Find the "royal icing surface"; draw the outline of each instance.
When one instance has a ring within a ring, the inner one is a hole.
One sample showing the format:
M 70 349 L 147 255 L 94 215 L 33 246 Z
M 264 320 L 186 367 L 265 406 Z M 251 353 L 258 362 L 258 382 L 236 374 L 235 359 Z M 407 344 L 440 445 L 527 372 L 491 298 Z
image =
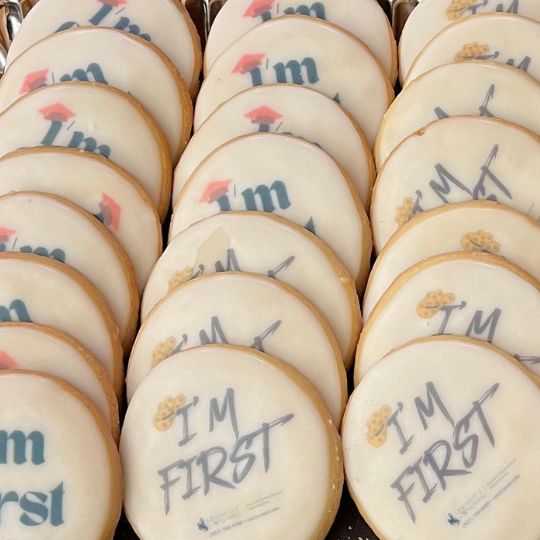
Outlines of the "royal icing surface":
M 182 78 L 170 60 L 156 47 L 149 42 L 122 31 L 99 27 L 69 30 L 51 35 L 37 42 L 19 56 L 5 72 L 0 87 L 0 110 L 5 109 L 19 97 L 37 88 L 61 82 L 81 81 L 106 84 L 128 93 L 143 105 L 155 119 L 165 134 L 171 156 L 177 160 L 189 137 L 192 119 L 191 100 Z M 122 132 L 136 130 L 129 124 L 122 124 Z M 115 109 L 111 108 L 108 112 L 110 118 L 114 116 Z
M 358 287 L 363 290 L 367 276 L 371 246 L 370 226 L 360 199 L 351 183 L 331 157 L 318 147 L 295 137 L 265 133 L 239 137 L 220 147 L 207 157 L 187 182 L 178 198 L 171 221 L 170 239 L 200 219 L 229 210 L 254 210 L 277 214 L 305 227 L 328 243 L 357 281 Z
M 140 292 L 142 291 L 152 267 L 159 256 L 162 248 L 161 227 L 157 213 L 142 188 L 124 171 L 103 158 L 93 154 L 70 149 L 63 149 L 51 147 L 39 147 L 15 152 L 0 158 L 0 195 L 15 191 L 40 191 L 61 196 L 83 208 L 102 222 L 118 240 L 128 255 L 134 267 Z
M 419 215 L 406 224 L 388 243 L 377 259 L 372 269 L 364 297 L 362 314 L 367 319 L 379 299 L 395 278 L 408 268 L 421 261 L 434 255 L 455 251 L 476 251 L 492 253 L 504 257 L 540 280 L 540 250 L 534 248 L 540 245 L 540 224 L 529 217 L 504 205 L 491 201 L 469 201 L 469 202 L 447 205 Z
M 0 139 L 0 156 L 19 149 L 40 146 L 58 146 L 78 149 L 104 157 L 123 168 L 138 180 L 163 216 L 169 205 L 171 164 L 163 135 L 153 120 L 135 100 L 117 90 L 101 85 L 69 82 L 39 89 L 21 98 L 0 115 L 0 131 L 11 135 Z
M 0 196 L 0 251 L 11 251 L 41 255 L 67 264 L 80 272 L 91 281 L 102 294 L 114 313 L 123 343 L 128 345 L 134 336 L 139 304 L 136 281 L 131 264 L 111 233 L 92 216 L 67 200 L 46 194 L 35 192 L 21 192 Z
M 530 112 L 540 110 L 540 83 L 522 71 L 505 65 L 484 61 L 474 61 L 449 64 L 437 67 L 416 79 L 401 92 L 387 112 L 378 134 L 374 152 L 376 165 L 379 169 L 396 146 L 409 135 L 436 120 L 458 115 L 493 116 L 519 124 L 540 134 L 540 117 Z
M 341 493 L 342 475 L 339 437 L 319 396 L 297 373 L 285 364 L 255 350 L 226 346 L 208 346 L 181 352 L 160 363 L 142 382 L 129 405 L 122 433 L 121 448 L 125 477 L 125 508 L 128 518 L 140 538 L 155 540 L 177 536 L 188 538 L 208 538 L 216 536 L 234 540 L 259 537 L 267 540 L 324 538 L 335 516 Z
M 193 280 L 174 289 L 153 309 L 143 323 L 131 353 L 127 373 L 127 396 L 129 400 L 144 377 L 161 361 L 177 352 L 202 345 L 219 343 L 248 346 L 279 358 L 295 368 L 311 382 L 323 398 L 337 426 L 340 422 L 346 400 L 345 370 L 338 344 L 327 323 L 313 305 L 309 303 L 292 288 L 273 279 L 255 274 L 225 272 L 212 274 Z
M 141 311 L 142 319 L 172 288 L 200 275 L 226 271 L 240 271 L 258 273 L 288 283 L 315 305 L 328 321 L 339 343 L 346 366 L 350 365 L 358 339 L 361 321 L 354 281 L 343 265 L 326 244 L 306 230 L 281 217 L 260 212 L 227 212 L 212 216 L 196 223 L 174 237 L 152 271 L 143 296 Z
M 15 371 L 0 371 L 0 393 L 2 401 L 2 421 L 0 432 L 0 462 L 2 469 L 2 535 L 9 539 L 38 538 L 56 539 L 81 538 L 92 540 L 111 539 L 120 515 L 122 498 L 121 481 L 121 467 L 117 449 L 100 414 L 93 404 L 79 392 L 62 380 L 37 372 Z
M 380 251 L 395 232 L 417 214 L 445 204 L 481 199 L 495 200 L 529 214 L 535 220 L 540 219 L 540 187 L 537 180 L 540 170 L 540 137 L 518 126 L 494 118 L 478 117 L 454 117 L 435 122 L 404 140 L 389 157 L 380 171 L 373 195 L 371 214 L 375 246 Z
M 522 15 L 540 21 L 540 3 L 536 0 L 422 0 L 415 8 L 410 15 L 401 34 L 399 46 L 399 59 L 400 77 L 403 81 L 407 73 L 416 57 L 437 34 L 451 24 L 470 16 L 484 13 L 499 12 Z
M 284 84 L 257 87 L 243 91 L 217 108 L 195 133 L 185 150 L 175 170 L 173 196 L 173 204 L 188 178 L 202 161 L 216 148 L 235 137 L 255 132 L 267 132 L 292 135 L 303 138 L 318 145 L 333 157 L 344 170 L 352 181 L 366 207 L 369 203 L 374 176 L 374 167 L 370 148 L 364 133 L 351 116 L 333 100 L 314 90 L 301 86 Z M 340 138 L 335 137 L 335 133 L 341 133 Z
M 101 26 L 113 28 L 133 34 L 153 43 L 165 53 L 174 63 L 192 92 L 197 88 L 202 57 L 199 37 L 189 15 L 181 2 L 170 0 L 154 0 L 150 3 L 146 0 L 115 0 L 104 2 L 97 0 L 41 0 L 25 18 L 24 23 L 16 35 L 8 51 L 7 62 L 8 66 L 18 56 L 36 42 L 49 35 L 66 30 L 83 26 Z
M 117 395 L 120 395 L 123 379 L 122 348 L 112 313 L 99 292 L 84 276 L 66 265 L 45 257 L 23 253 L 6 253 L 0 253 L 0 322 L 32 322 L 55 327 L 73 337 L 92 353 L 106 370 Z
M 482 538 L 518 538 L 522 540 L 536 540 L 540 535 L 540 524 L 535 517 L 540 499 L 539 474 L 540 432 L 537 413 L 540 402 L 540 390 L 531 377 L 511 358 L 498 349 L 474 340 L 446 336 L 413 342 L 391 353 L 370 370 L 352 395 L 344 418 L 343 437 L 344 458 L 349 487 L 360 511 L 381 539 L 417 540 L 423 538 L 476 540 Z
M 44 372 L 63 379 L 87 396 L 99 410 L 116 439 L 119 434 L 119 421 L 117 400 L 105 369 L 93 356 L 71 337 L 53 328 L 30 323 L 2 322 L 0 326 L 0 369 L 20 369 Z
M 397 76 L 397 61 L 396 44 L 388 18 L 376 0 L 325 0 L 313 2 L 302 0 L 288 0 L 283 3 L 272 0 L 228 0 L 221 8 L 213 23 L 205 48 L 205 71 L 209 70 L 219 56 L 238 39 L 255 26 L 284 15 L 298 15 L 311 16 L 334 24 L 346 30 L 357 37 L 366 44 L 381 64 L 388 78 L 394 83 Z
M 399 276 L 385 292 L 366 323 L 357 348 L 355 368 L 355 383 L 359 381 L 373 365 L 390 351 L 412 339 L 444 334 L 459 335 L 481 339 L 497 346 L 511 354 L 536 374 L 540 374 L 540 341 L 535 314 L 540 307 L 540 284 L 529 274 L 502 258 L 488 253 L 472 252 L 454 252 L 432 257 L 415 265 Z
M 393 99 L 393 91 L 380 65 L 362 42 L 350 34 L 331 24 L 308 17 L 289 16 L 276 19 L 255 27 L 243 36 L 224 52 L 214 64 L 201 88 L 196 105 L 194 124 L 196 130 L 220 104 L 245 89 L 264 84 L 289 83 L 308 86 L 336 100 L 347 109 L 362 127 L 372 144 L 384 113 Z
M 433 68 L 447 63 L 474 60 L 488 60 L 513 66 L 526 72 L 538 80 L 540 76 L 540 23 L 533 20 L 515 15 L 508 15 L 500 14 L 485 14 L 474 17 L 470 17 L 449 26 L 434 38 L 419 55 L 413 64 L 407 76 L 406 84 Z

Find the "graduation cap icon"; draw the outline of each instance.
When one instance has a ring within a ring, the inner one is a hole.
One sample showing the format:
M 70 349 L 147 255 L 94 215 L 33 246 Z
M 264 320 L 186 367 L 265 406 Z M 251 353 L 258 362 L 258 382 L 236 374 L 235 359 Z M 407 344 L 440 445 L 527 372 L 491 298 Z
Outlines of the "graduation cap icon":
M 18 368 L 17 364 L 14 359 L 5 352 L 4 351 L 0 351 L 0 369 L 9 369 Z
M 199 202 L 205 202 L 210 203 L 214 202 L 220 198 L 228 193 L 229 187 L 232 182 L 231 180 L 216 180 L 210 182 L 207 186 L 203 194 L 199 200 Z
M 37 112 L 41 113 L 46 120 L 64 122 L 73 117 L 77 115 L 60 103 L 56 103 L 43 108 Z
M 121 207 L 109 196 L 105 194 L 102 194 L 102 199 L 100 203 L 101 214 L 102 222 L 108 227 L 118 230 L 120 225 L 121 211 Z
M 0 227 L 0 243 L 4 243 L 8 242 L 10 238 L 16 231 L 4 227 Z
M 246 54 L 242 56 L 234 68 L 232 73 L 238 73 L 243 74 L 247 73 L 261 65 L 263 58 L 267 55 L 264 53 L 256 53 L 252 54 Z
M 278 119 L 283 118 L 281 114 L 266 106 L 261 106 L 245 114 L 244 116 L 251 120 L 252 124 L 271 124 L 275 123 Z
M 26 94 L 31 91 L 46 85 L 49 73 L 49 69 L 43 69 L 28 74 L 25 78 L 21 86 L 20 91 L 20 95 Z
M 243 15 L 245 17 L 257 17 L 266 12 L 271 10 L 276 0 L 253 0 L 248 6 L 246 10 Z

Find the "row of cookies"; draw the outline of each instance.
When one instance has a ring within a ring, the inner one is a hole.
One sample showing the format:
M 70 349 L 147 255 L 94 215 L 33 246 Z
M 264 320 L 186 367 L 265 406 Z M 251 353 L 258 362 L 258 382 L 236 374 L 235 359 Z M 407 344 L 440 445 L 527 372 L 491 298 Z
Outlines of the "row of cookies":
M 538 477 L 535 449 L 540 442 L 540 433 L 532 421 L 539 400 L 540 347 L 533 322 L 540 307 L 540 230 L 535 179 L 540 172 L 540 128 L 535 110 L 540 110 L 540 84 L 534 77 L 535 56 L 540 55 L 538 23 L 515 14 L 519 3 L 481 2 L 426 0 L 417 7 L 404 28 L 400 51 L 404 88 L 384 118 L 374 147 L 378 173 L 370 208 L 376 257 L 363 300 L 365 323 L 356 352 L 355 390 L 349 402 L 343 424 L 343 448 L 348 485 L 360 511 L 380 538 L 473 538 L 513 536 L 538 538 L 539 523 L 528 519 L 531 506 L 540 499 L 539 488 L 520 472 Z M 443 30 L 423 48 L 414 49 L 438 24 Z M 538 4 L 523 2 L 524 15 L 533 16 Z M 472 419 L 477 413 L 482 415 L 482 428 L 476 431 Z M 503 493 L 507 512 L 496 511 Z M 505 449 L 517 443 L 515 459 Z M 516 62 L 518 48 L 529 60 Z M 479 14 L 507 10 L 513 13 Z
M 3 515 L 2 527 L 9 537 L 32 535 L 37 538 L 112 538 L 120 515 L 123 485 L 119 453 L 115 444 L 119 436 L 119 401 L 123 394 L 124 372 L 123 359 L 133 340 L 138 319 L 139 299 L 151 269 L 162 250 L 162 224 L 170 199 L 172 169 L 189 137 L 192 120 L 191 96 L 196 92 L 201 64 L 200 44 L 190 17 L 180 3 L 164 0 L 151 6 L 143 1 L 70 2 L 43 0 L 29 13 L 9 50 L 6 71 L 0 83 L 0 247 L 1 299 L 0 348 L 3 368 L 1 382 L 6 402 L 2 416 L 1 447 L 7 500 L 14 503 Z

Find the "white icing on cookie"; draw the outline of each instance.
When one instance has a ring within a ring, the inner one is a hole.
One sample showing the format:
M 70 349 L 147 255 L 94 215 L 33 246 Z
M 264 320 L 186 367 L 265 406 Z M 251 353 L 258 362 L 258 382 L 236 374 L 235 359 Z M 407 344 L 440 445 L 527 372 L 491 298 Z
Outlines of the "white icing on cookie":
M 87 396 L 99 410 L 115 438 L 119 437 L 118 403 L 106 371 L 96 359 L 76 341 L 65 333 L 50 327 L 30 323 L 4 322 L 0 324 L 0 369 L 20 369 L 44 372 L 63 379 Z
M 209 70 L 219 56 L 238 39 L 252 28 L 269 20 L 285 15 L 305 15 L 328 21 L 348 31 L 366 44 L 381 64 L 390 82 L 395 82 L 397 75 L 397 57 L 395 40 L 388 18 L 376 0 L 320 0 L 316 2 L 306 2 L 302 0 L 288 0 L 284 3 L 273 0 L 227 0 L 218 13 L 212 25 L 205 49 L 205 71 Z
M 522 71 L 503 64 L 497 64 L 493 62 L 476 61 L 455 63 L 437 67 L 416 79 L 401 92 L 387 112 L 378 134 L 374 152 L 375 160 L 378 170 L 401 141 L 429 123 L 448 116 L 467 115 L 493 116 L 519 124 L 540 134 L 540 117 L 530 112 L 540 110 L 540 83 Z
M 422 0 L 415 8 L 408 18 L 401 34 L 399 46 L 399 61 L 400 79 L 404 80 L 407 73 L 416 57 L 437 34 L 451 24 L 477 14 L 495 12 L 514 13 L 540 21 L 540 3 L 536 0 Z
M 116 0 L 105 2 L 98 0 L 40 0 L 25 18 L 24 22 L 9 48 L 6 62 L 8 66 L 18 56 L 36 42 L 52 34 L 81 26 L 101 26 L 113 28 L 133 34 L 153 43 L 165 53 L 174 63 L 192 92 L 197 89 L 202 58 L 200 40 L 195 27 L 182 3 L 172 0 Z
M 347 174 L 357 189 L 365 206 L 369 204 L 375 171 L 370 149 L 363 131 L 349 114 L 333 100 L 309 88 L 290 84 L 276 84 L 255 87 L 241 92 L 217 108 L 195 133 L 186 148 L 175 170 L 173 196 L 173 205 L 189 177 L 208 154 L 226 142 L 238 136 L 256 132 L 266 132 L 288 134 L 303 138 L 318 145 L 333 157 Z M 335 133 L 340 133 L 341 137 L 336 137 Z
M 354 281 L 343 265 L 325 243 L 305 229 L 281 217 L 265 213 L 245 211 L 220 213 L 195 223 L 174 237 L 152 271 L 143 296 L 141 314 L 143 321 L 151 309 L 174 287 L 201 275 L 225 271 L 239 271 L 263 274 L 289 284 L 315 305 L 328 321 L 339 343 L 346 366 L 350 365 L 358 339 L 361 321 Z
M 113 312 L 120 331 L 120 336 L 124 345 L 129 346 L 134 336 L 139 304 L 135 278 L 133 269 L 127 257 L 110 232 L 91 215 L 87 213 L 66 199 L 37 192 L 20 192 L 0 196 L 0 250 L 28 253 L 45 256 L 69 265 L 86 276 L 102 294 Z
M 162 248 L 161 227 L 158 216 L 149 199 L 141 187 L 124 171 L 103 158 L 90 153 L 52 147 L 39 147 L 14 152 L 0 158 L 0 195 L 15 191 L 40 191 L 61 196 L 73 202 L 101 220 L 118 240 L 128 255 L 134 267 L 140 292 L 142 291 L 152 267 L 159 256 Z
M 255 210 L 278 214 L 314 232 L 328 244 L 340 258 L 362 289 L 367 278 L 371 248 L 371 240 L 369 223 L 360 199 L 349 180 L 330 156 L 316 146 L 295 137 L 265 133 L 244 136 L 233 140 L 220 147 L 207 157 L 191 177 L 180 194 L 171 220 L 170 239 L 200 219 L 228 210 Z
M 446 205 L 418 215 L 400 229 L 386 245 L 373 266 L 364 297 L 362 313 L 367 320 L 380 297 L 400 274 L 415 264 L 434 255 L 455 251 L 478 251 L 492 253 L 506 258 L 540 280 L 540 251 L 535 247 L 540 245 L 540 224 L 529 217 L 504 205 L 489 201 L 470 201 L 463 203 Z
M 463 19 L 446 28 L 431 41 L 415 60 L 407 76 L 406 84 L 435 67 L 448 63 L 475 60 L 488 60 L 513 66 L 526 72 L 538 80 L 540 76 L 540 22 L 519 16 L 496 13 L 480 15 Z
M 69 82 L 39 89 L 19 99 L 0 115 L 0 131 L 11 135 L 0 139 L 0 156 L 19 149 L 40 146 L 56 146 L 80 149 L 106 158 L 135 176 L 150 197 L 162 216 L 166 213 L 170 201 L 171 163 L 165 144 L 164 136 L 151 117 L 136 101 L 120 91 L 101 85 Z
M 290 16 L 277 19 L 255 27 L 233 44 L 214 64 L 201 88 L 196 105 L 194 124 L 196 130 L 219 105 L 239 92 L 250 87 L 275 83 L 291 83 L 308 86 L 336 100 L 348 110 L 363 128 L 372 144 L 383 116 L 393 98 L 393 91 L 380 65 L 363 43 L 355 37 L 336 26 L 310 17 Z
M 454 252 L 432 257 L 415 265 L 399 276 L 386 291 L 373 311 L 362 332 L 356 353 L 355 376 L 356 384 L 368 370 L 390 351 L 412 339 L 434 335 L 463 335 L 484 340 L 497 346 L 514 356 L 535 373 L 540 374 L 540 337 L 537 326 L 536 314 L 540 308 L 540 284 L 531 275 L 502 258 L 488 253 L 472 252 Z
M 498 349 L 476 340 L 445 336 L 412 342 L 391 353 L 370 370 L 352 395 L 344 418 L 343 437 L 344 458 L 349 487 L 360 511 L 380 539 L 412 540 L 425 539 L 449 540 L 453 539 L 514 538 L 534 540 L 540 537 L 540 523 L 533 517 L 540 502 L 539 474 L 540 430 L 537 413 L 540 403 L 540 391 L 534 379 L 513 359 Z
M 33 322 L 55 327 L 76 339 L 97 358 L 106 370 L 117 395 L 121 394 L 123 378 L 122 349 L 117 328 L 113 316 L 102 295 L 83 275 L 66 265 L 45 257 L 29 254 L 0 252 L 0 322 Z
M 149 42 L 121 31 L 102 27 L 69 30 L 51 35 L 37 42 L 24 52 L 9 66 L 3 77 L 0 92 L 0 110 L 4 110 L 19 97 L 37 88 L 63 82 L 86 81 L 109 85 L 129 94 L 143 105 L 155 119 L 165 134 L 173 161 L 177 161 L 189 137 L 192 119 L 191 100 L 184 82 L 171 61 L 156 47 Z M 115 109 L 108 109 L 109 116 L 114 115 Z M 126 131 L 135 131 L 133 127 Z
M 445 204 L 480 199 L 495 200 L 528 214 L 534 219 L 540 219 L 540 189 L 537 179 L 540 174 L 540 138 L 535 134 L 516 125 L 493 118 L 464 116 L 450 118 L 432 123 L 403 141 L 388 158 L 380 171 L 373 194 L 371 216 L 375 246 L 379 252 L 395 232 L 417 214 Z
M 2 535 L 6 538 L 46 538 L 52 540 L 63 540 L 67 538 L 84 538 L 88 540 L 104 540 L 112 537 L 120 516 L 122 499 L 120 459 L 109 430 L 97 409 L 84 395 L 60 379 L 34 371 L 6 371 L 0 371 L 0 394 L 2 402 L 2 429 L 0 433 L 2 456 L 2 478 L 3 490 Z
M 241 540 L 258 537 L 273 540 L 288 538 L 324 538 L 335 518 L 343 480 L 339 438 L 319 396 L 297 373 L 285 364 L 254 350 L 228 346 L 209 346 L 192 349 L 175 355 L 156 366 L 138 388 L 129 405 L 121 439 L 121 449 L 125 478 L 125 511 L 138 536 L 147 540 L 155 540 L 177 536 L 188 538 L 214 534 L 228 540 Z

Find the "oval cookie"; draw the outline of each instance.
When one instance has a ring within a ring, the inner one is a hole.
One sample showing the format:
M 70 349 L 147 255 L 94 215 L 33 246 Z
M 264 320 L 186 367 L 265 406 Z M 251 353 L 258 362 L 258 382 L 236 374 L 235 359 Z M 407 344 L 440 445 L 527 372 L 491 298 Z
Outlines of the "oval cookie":
M 373 194 L 371 216 L 375 247 L 380 251 L 395 232 L 417 214 L 445 204 L 478 199 L 487 199 L 497 201 L 529 214 L 534 219 L 540 218 L 540 189 L 536 179 L 540 173 L 540 137 L 520 126 L 492 118 L 470 117 L 453 117 L 430 124 L 404 140 L 391 154 L 380 171 Z
M 98 218 L 112 233 L 119 241 L 131 260 L 135 271 L 140 293 L 142 291 L 152 267 L 161 253 L 162 248 L 161 227 L 158 216 L 150 200 L 136 181 L 127 173 L 107 160 L 94 154 L 70 149 L 63 149 L 52 147 L 38 147 L 10 153 L 0 159 L 0 195 L 15 191 L 41 191 L 61 196 L 73 202 Z
M 510 353 L 536 374 L 540 374 L 540 341 L 535 314 L 540 307 L 540 284 L 528 273 L 502 258 L 487 253 L 473 252 L 454 252 L 432 257 L 415 265 L 400 275 L 385 292 L 371 314 L 360 337 L 356 355 L 355 376 L 356 383 L 365 375 L 367 370 L 391 350 L 412 339 L 442 334 L 463 335 L 484 340 Z
M 540 391 L 534 381 L 516 361 L 501 351 L 476 340 L 445 336 L 412 342 L 391 353 L 369 371 L 351 397 L 344 420 L 343 437 L 344 458 L 349 487 L 359 509 L 379 538 L 413 540 L 423 538 L 476 540 L 482 538 L 516 538 L 532 540 L 540 536 L 540 523 L 531 518 L 540 502 L 539 474 L 540 431 L 536 413 L 540 405 Z
M 326 244 L 302 227 L 278 216 L 260 212 L 227 212 L 215 215 L 195 223 L 173 238 L 153 269 L 144 292 L 141 308 L 141 319 L 145 318 L 149 311 L 174 287 L 201 275 L 225 271 L 237 271 L 258 273 L 286 282 L 312 302 L 328 321 L 339 343 L 346 367 L 350 365 L 358 339 L 361 323 L 358 301 L 354 282 L 347 270 Z
M 212 25 L 205 49 L 205 71 L 209 70 L 219 56 L 238 39 L 254 27 L 275 18 L 285 15 L 298 15 L 311 16 L 334 24 L 346 30 L 361 40 L 369 48 L 380 63 L 391 82 L 395 82 L 397 75 L 397 57 L 395 40 L 388 18 L 376 0 L 325 0 L 311 3 L 300 0 L 288 0 L 283 3 L 272 0 L 228 0 L 221 8 Z
M 340 350 L 328 324 L 317 309 L 286 284 L 261 275 L 236 272 L 227 272 L 207 275 L 188 282 L 174 289 L 155 306 L 143 323 L 131 352 L 126 380 L 128 401 L 132 396 L 139 384 L 155 365 L 174 353 L 201 345 L 220 343 L 249 346 L 281 359 L 296 369 L 313 384 L 323 398 L 335 424 L 339 426 L 346 401 L 345 371 Z
M 0 114 L 0 132 L 10 132 L 10 137 L 3 137 L 0 141 L 0 156 L 19 149 L 40 146 L 57 146 L 77 149 L 102 156 L 134 175 L 148 194 L 162 216 L 166 213 L 170 198 L 171 163 L 163 135 L 149 114 L 131 97 L 113 88 L 95 84 L 70 82 L 39 89 L 21 98 Z
M 519 124 L 535 132 L 540 134 L 540 118 L 530 111 L 540 110 L 540 83 L 522 71 L 503 64 L 497 64 L 493 62 L 476 61 L 450 64 L 438 67 L 419 77 L 402 91 L 387 112 L 378 134 L 374 150 L 375 162 L 379 170 L 388 156 L 402 140 L 431 122 L 451 116 L 466 115 L 496 117 Z
M 2 79 L 0 90 L 0 110 L 5 109 L 20 96 L 39 87 L 51 85 L 57 82 L 85 81 L 109 85 L 129 94 L 142 104 L 155 119 L 165 134 L 173 161 L 177 161 L 188 140 L 192 121 L 191 99 L 182 78 L 172 63 L 156 46 L 141 38 L 117 30 L 99 27 L 70 30 L 51 35 L 37 42 L 19 56 L 9 67 Z M 134 131 L 129 124 L 121 126 L 128 132 Z M 114 108 L 109 111 L 109 116 L 114 114 Z
M 474 15 L 493 12 L 513 13 L 540 21 L 540 4 L 535 0 L 437 0 L 423 0 L 414 9 L 408 18 L 401 34 L 399 46 L 399 61 L 400 79 L 404 80 L 414 60 L 437 34 L 453 23 Z
M 110 428 L 114 438 L 118 440 L 119 430 L 118 403 L 106 371 L 102 365 L 85 349 L 75 340 L 59 330 L 49 327 L 30 323 L 4 322 L 0 324 L 0 369 L 19 369 L 39 371 L 61 378 L 87 396 L 100 412 Z
M 35 192 L 19 192 L 0 196 L 0 252 L 11 251 L 41 255 L 67 264 L 80 272 L 102 293 L 113 313 L 120 330 L 120 336 L 125 346 L 129 346 L 134 336 L 139 304 L 137 287 L 133 269 L 126 255 L 110 232 L 91 215 L 66 199 L 57 196 Z
M 400 229 L 387 244 L 377 259 L 372 269 L 364 297 L 362 312 L 366 320 L 384 292 L 398 276 L 408 268 L 425 259 L 438 254 L 455 251 L 477 251 L 491 253 L 504 257 L 540 280 L 540 251 L 535 248 L 540 245 L 540 224 L 524 214 L 501 204 L 491 201 L 470 201 L 463 203 L 445 205 L 417 216 Z
M 70 267 L 46 257 L 23 253 L 0 253 L 0 322 L 33 322 L 58 328 L 79 341 L 105 367 L 117 395 L 121 394 L 123 377 L 122 348 L 113 316 L 102 295 L 83 275 Z
M 0 434 L 2 449 L 2 480 L 4 487 L 4 506 L 2 516 L 2 530 L 6 538 L 47 538 L 52 540 L 70 538 L 84 538 L 90 540 L 101 540 L 112 537 L 121 512 L 122 492 L 122 475 L 119 455 L 108 429 L 98 410 L 83 394 L 60 379 L 37 372 L 4 370 L 0 372 L 0 394 L 2 398 L 2 430 Z M 87 500 L 92 493 L 92 501 Z
M 352 35 L 331 24 L 308 17 L 291 16 L 280 18 L 256 27 L 243 36 L 221 55 L 212 68 L 202 86 L 198 98 L 195 111 L 194 128 L 198 129 L 206 118 L 222 103 L 244 89 L 264 84 L 289 83 L 308 86 L 336 100 L 347 109 L 361 126 L 372 143 L 384 113 L 393 99 L 393 91 L 380 65 L 363 43 Z
M 369 203 L 375 173 L 370 149 L 363 131 L 349 114 L 333 100 L 314 90 L 297 85 L 281 84 L 260 86 L 243 91 L 220 106 L 194 134 L 183 154 L 175 170 L 174 179 L 173 204 L 189 177 L 206 156 L 221 145 L 235 137 L 255 132 L 267 132 L 292 135 L 303 138 L 318 145 L 333 157 L 345 171 L 357 189 L 366 208 Z M 339 138 L 335 137 L 335 133 L 342 134 Z
M 267 133 L 244 136 L 230 141 L 213 152 L 204 160 L 186 184 L 179 196 L 171 221 L 170 239 L 200 219 L 228 210 L 254 210 L 277 214 L 305 227 L 319 236 L 332 248 L 356 280 L 359 288 L 363 289 L 367 276 L 371 246 L 370 226 L 361 202 L 351 183 L 331 157 L 316 146 L 294 137 Z
M 540 76 L 540 22 L 515 15 L 498 14 L 485 14 L 467 18 L 450 25 L 434 38 L 419 55 L 413 64 L 407 76 L 406 84 L 428 71 L 440 65 L 449 63 L 476 60 L 487 60 L 509 65 L 525 71 L 538 80 Z
M 193 22 L 183 4 L 174 0 L 154 0 L 150 3 L 146 0 L 116 0 L 112 2 L 102 2 L 98 0 L 41 0 L 25 18 L 24 23 L 13 41 L 8 52 L 7 61 L 8 66 L 18 56 L 36 42 L 49 35 L 66 30 L 83 26 L 104 26 L 131 33 L 153 43 L 167 55 L 179 71 L 193 94 L 198 87 L 198 81 L 202 60 L 200 40 Z
M 339 502 L 343 479 L 339 437 L 319 396 L 305 380 L 286 364 L 254 350 L 229 346 L 205 346 L 176 354 L 158 365 L 139 386 L 128 407 L 121 440 L 121 449 L 125 478 L 125 511 L 139 538 L 155 540 L 176 536 L 195 538 L 201 535 L 218 535 L 225 540 L 241 540 L 258 537 L 263 529 L 265 540 L 280 540 L 284 538 L 324 538 L 334 519 Z

